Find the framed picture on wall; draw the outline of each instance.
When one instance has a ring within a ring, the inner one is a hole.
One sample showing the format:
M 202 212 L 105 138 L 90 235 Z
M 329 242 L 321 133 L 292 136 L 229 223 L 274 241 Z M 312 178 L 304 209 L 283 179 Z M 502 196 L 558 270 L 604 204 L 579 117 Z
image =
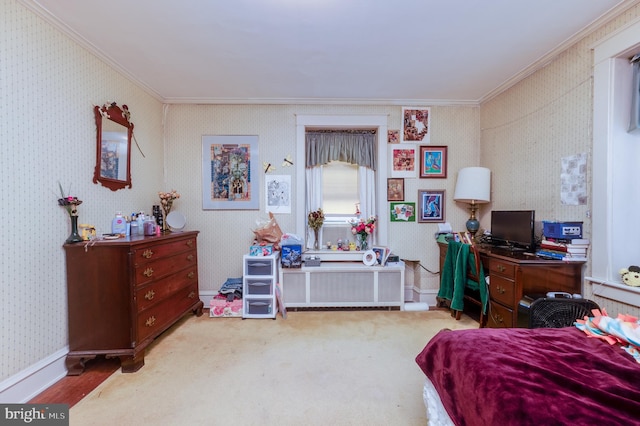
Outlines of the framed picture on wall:
M 390 205 L 390 222 L 416 222 L 415 206 L 415 202 L 391 202 Z
M 258 210 L 260 206 L 259 201 L 260 190 L 259 185 L 259 177 L 257 171 L 261 170 L 258 152 L 258 136 L 216 135 L 204 135 L 202 139 L 202 187 L 203 209 L 226 210 Z
M 392 163 L 391 172 L 391 177 L 396 178 L 415 178 L 417 174 L 417 164 L 416 162 L 417 150 L 416 146 L 401 144 L 390 144 L 391 155 L 390 155 Z
M 445 222 L 445 190 L 418 190 L 418 222 L 423 223 L 430 223 Z
M 401 141 L 403 143 L 430 143 L 430 133 L 431 135 L 430 122 L 431 116 L 429 107 L 403 107 L 402 110 L 403 124 L 402 122 Z
M 404 201 L 404 178 L 387 178 L 387 197 L 388 201 Z
M 447 178 L 447 146 L 420 146 L 420 178 Z

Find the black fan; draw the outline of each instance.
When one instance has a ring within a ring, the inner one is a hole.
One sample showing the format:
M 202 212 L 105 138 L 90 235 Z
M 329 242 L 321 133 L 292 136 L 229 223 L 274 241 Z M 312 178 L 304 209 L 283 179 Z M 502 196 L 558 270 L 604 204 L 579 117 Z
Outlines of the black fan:
M 592 309 L 600 309 L 597 303 L 587 299 L 557 298 L 540 298 L 532 302 L 530 306 L 529 328 L 559 328 L 571 326 L 577 319 L 581 319 L 585 316 L 592 316 Z

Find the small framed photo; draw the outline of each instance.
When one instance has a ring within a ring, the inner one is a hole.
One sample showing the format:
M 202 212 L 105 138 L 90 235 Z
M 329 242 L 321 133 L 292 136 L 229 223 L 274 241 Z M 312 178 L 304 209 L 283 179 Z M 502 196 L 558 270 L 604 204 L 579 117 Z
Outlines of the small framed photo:
M 420 146 L 420 178 L 447 178 L 447 146 Z
M 387 201 L 404 201 L 404 178 L 387 178 Z
M 432 223 L 445 222 L 445 190 L 418 190 L 418 222 L 423 223 Z
M 397 202 L 399 203 L 392 202 L 390 205 L 390 222 L 416 222 L 415 206 L 415 202 Z
M 388 130 L 388 143 L 391 144 L 395 144 L 400 143 L 400 139 L 399 130 Z

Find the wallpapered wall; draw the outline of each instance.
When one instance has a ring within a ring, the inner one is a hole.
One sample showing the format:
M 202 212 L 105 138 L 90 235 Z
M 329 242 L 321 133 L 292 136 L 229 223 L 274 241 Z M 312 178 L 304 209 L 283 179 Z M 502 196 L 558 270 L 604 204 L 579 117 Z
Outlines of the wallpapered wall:
M 0 241 L 1 250 L 0 321 L 0 382 L 67 346 L 66 272 L 63 244 L 70 232 L 69 218 L 65 210 L 57 205 L 59 194 L 58 183 L 84 202 L 79 208 L 80 223 L 96 224 L 99 233 L 108 232 L 114 211 L 149 210 L 163 186 L 162 104 L 13 0 L 0 0 L 0 139 L 3 145 L 0 160 L 0 205 L 5 224 Z M 96 129 L 92 107 L 109 100 L 128 105 L 132 114 L 135 135 L 146 157 L 134 148 L 132 152 L 133 189 L 113 192 L 92 182 L 96 151 Z
M 296 159 L 296 114 L 341 115 L 387 114 L 389 129 L 401 129 L 401 106 L 362 106 L 312 105 L 260 106 L 170 105 L 166 114 L 167 164 L 167 181 L 183 195 L 174 205 L 174 209 L 186 213 L 188 228 L 200 230 L 199 245 L 200 290 L 217 291 L 226 278 L 242 276 L 242 255 L 246 253 L 254 237 L 253 231 L 259 218 L 266 218 L 264 194 L 264 171 L 260 172 L 261 209 L 250 211 L 202 210 L 201 181 L 201 143 L 202 135 L 259 135 L 259 159 L 274 164 L 276 169 L 272 174 L 292 175 L 292 184 L 296 183 L 295 167 L 280 167 L 287 154 Z M 479 109 L 475 107 L 432 107 L 432 129 L 431 144 L 436 145 L 448 145 L 448 179 L 405 179 L 405 200 L 416 202 L 418 189 L 444 189 L 447 200 L 446 219 L 456 228 L 462 227 L 469 214 L 464 205 L 458 205 L 452 200 L 457 170 L 464 166 L 477 165 L 479 160 Z M 431 271 L 438 271 L 437 247 L 433 236 L 437 229 L 435 224 L 416 223 L 391 223 L 389 230 L 389 245 L 401 258 L 419 261 Z M 295 199 L 290 214 L 277 214 L 276 218 L 283 232 L 295 232 Z M 438 287 L 439 277 L 423 270 L 424 286 Z M 386 187 L 379 190 L 378 195 L 386 201 Z
M 591 199 L 584 205 L 562 205 L 560 197 L 561 158 L 582 153 L 588 153 L 587 183 L 590 193 L 592 178 L 591 174 L 593 114 L 593 58 L 591 46 L 615 30 L 640 17 L 640 6 L 635 6 L 590 34 L 558 56 L 543 68 L 493 99 L 481 105 L 481 164 L 493 169 L 492 209 L 536 209 L 536 220 L 584 221 L 585 238 L 591 238 L 591 211 L 598 207 L 591 204 Z M 609 311 L 610 316 L 621 312 L 640 316 L 640 308 L 591 295 L 591 287 L 586 285 L 583 292 Z M 590 275 L 590 268 L 588 263 L 584 275 Z M 523 188 L 516 192 L 512 188 Z

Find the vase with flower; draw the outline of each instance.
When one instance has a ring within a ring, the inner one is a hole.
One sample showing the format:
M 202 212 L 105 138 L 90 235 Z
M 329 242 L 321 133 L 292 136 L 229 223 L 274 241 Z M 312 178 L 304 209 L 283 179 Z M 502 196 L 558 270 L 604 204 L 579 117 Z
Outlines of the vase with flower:
M 313 230 L 315 239 L 313 248 L 318 251 L 320 247 L 319 236 L 319 229 L 323 226 L 324 218 L 323 209 L 318 209 L 317 211 L 313 211 L 309 212 L 308 217 L 308 224 L 309 228 Z
M 169 227 L 167 223 L 167 217 L 171 210 L 173 203 L 176 199 L 180 198 L 180 194 L 175 190 L 171 190 L 170 192 L 157 192 L 160 199 L 160 204 L 164 213 L 164 217 L 162 223 L 162 231 L 165 232 L 169 231 Z
M 368 249 L 368 238 L 375 230 L 377 218 L 372 216 L 367 219 L 360 219 L 356 221 L 350 221 L 352 234 L 356 237 L 357 241 L 356 245 L 356 249 L 364 251 Z
M 77 206 L 83 203 L 77 197 L 69 196 L 65 195 L 64 190 L 59 182 L 60 193 L 62 198 L 58 198 L 58 204 L 64 207 L 70 217 L 71 223 L 71 233 L 64 243 L 71 244 L 83 241 L 82 237 L 78 231 L 78 219 Z

